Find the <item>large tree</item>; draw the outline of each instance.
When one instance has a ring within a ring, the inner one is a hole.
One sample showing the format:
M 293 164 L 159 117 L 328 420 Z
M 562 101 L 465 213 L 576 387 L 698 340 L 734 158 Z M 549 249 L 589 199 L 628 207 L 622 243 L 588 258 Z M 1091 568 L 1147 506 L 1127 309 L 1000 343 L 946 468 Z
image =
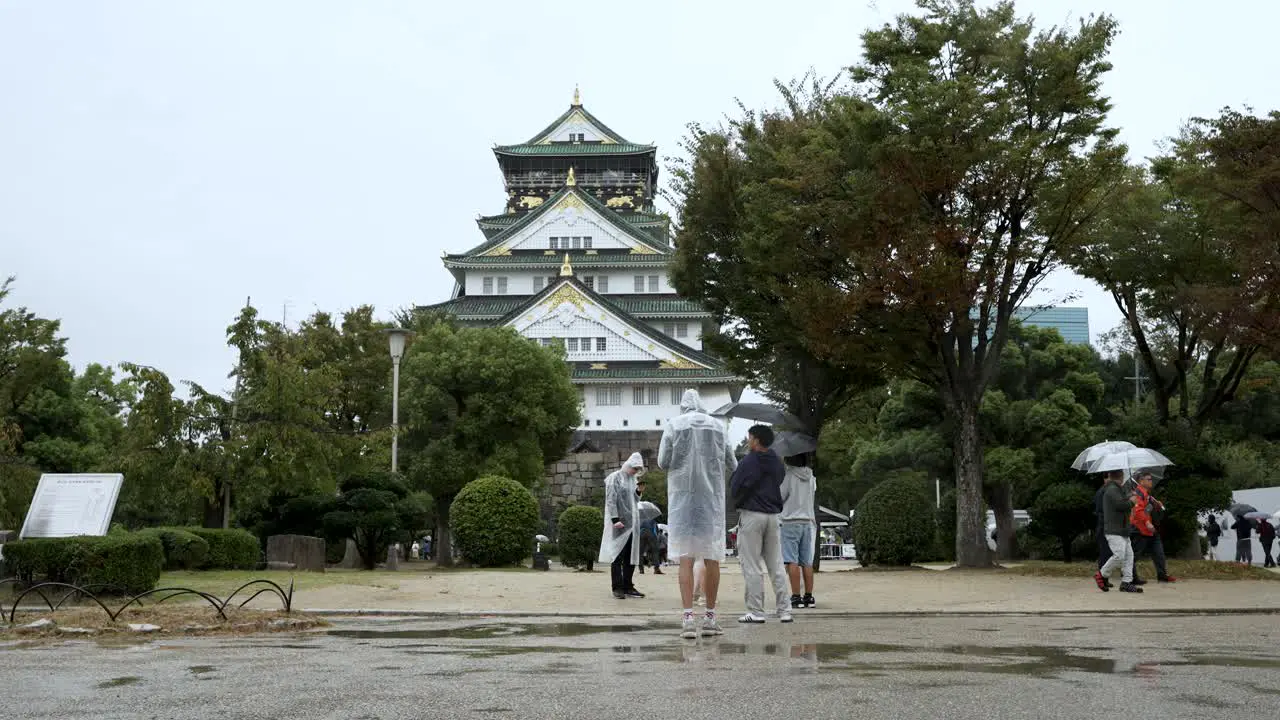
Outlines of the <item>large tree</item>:
M 719 169 L 709 163 L 702 183 L 734 187 L 739 206 L 750 208 L 766 197 L 771 209 L 755 227 L 725 229 L 705 252 L 744 246 L 752 262 L 776 266 L 776 277 L 753 288 L 779 307 L 780 316 L 802 328 L 805 347 L 835 368 L 861 364 L 872 353 L 887 352 L 890 366 L 940 389 L 956 425 L 957 562 L 964 567 L 987 564 L 982 522 L 983 472 L 979 414 L 982 399 L 997 370 L 1014 313 L 1095 214 L 1101 197 L 1115 182 L 1125 154 L 1104 122 L 1110 104 L 1099 89 L 1116 23 L 1109 17 L 1091 17 L 1075 27 L 1035 31 L 1031 20 L 1018 18 L 1007 1 L 981 10 L 970 0 L 921 0 L 921 13 L 864 34 L 865 60 L 853 70 L 854 88 L 819 104 L 813 119 L 797 130 L 796 150 L 784 156 L 754 155 L 748 129 L 786 120 L 787 113 L 764 114 L 763 122 L 710 135 L 725 147 Z M 742 164 L 765 167 L 755 183 L 738 183 Z M 731 263 L 719 281 L 738 272 Z M 732 233 L 751 233 L 745 241 Z
M 1074 267 L 1107 288 L 1124 317 L 1133 352 L 1144 363 L 1158 423 L 1182 422 L 1198 434 L 1235 396 L 1253 361 L 1265 347 L 1280 347 L 1280 173 L 1280 113 L 1263 118 L 1226 109 L 1219 118 L 1194 120 L 1172 144 L 1170 152 L 1154 160 L 1149 169 L 1132 168 L 1128 180 L 1109 200 L 1089 239 L 1072 256 Z
M 414 487 L 428 491 L 436 502 L 438 528 L 436 535 L 439 562 L 448 565 L 453 561 L 449 530 L 449 511 L 454 498 L 467 483 L 483 475 L 501 475 L 531 488 L 542 480 L 546 465 L 563 456 L 575 427 L 581 422 L 580 396 L 572 383 L 561 351 L 537 345 L 508 328 L 486 329 L 456 328 L 440 323 L 421 326 L 402 363 L 401 434 L 402 463 Z

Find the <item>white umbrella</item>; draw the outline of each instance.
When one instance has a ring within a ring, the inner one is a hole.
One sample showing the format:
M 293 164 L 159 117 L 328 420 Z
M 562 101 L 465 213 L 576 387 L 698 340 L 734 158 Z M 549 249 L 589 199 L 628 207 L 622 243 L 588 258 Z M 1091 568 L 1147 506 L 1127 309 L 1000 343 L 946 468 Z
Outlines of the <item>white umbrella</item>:
M 646 522 L 657 517 L 661 516 L 662 512 L 660 508 L 653 503 L 648 501 L 640 501 L 638 505 L 638 512 L 641 522 Z
M 1148 470 L 1158 478 L 1162 473 L 1162 467 L 1175 464 L 1159 452 L 1145 448 L 1134 448 L 1111 453 L 1103 456 L 1090 467 L 1091 472 L 1100 473 L 1115 471 L 1122 471 L 1131 476 L 1138 470 Z
M 1092 465 L 1106 455 L 1136 449 L 1135 445 L 1126 441 L 1105 441 L 1089 447 L 1082 451 L 1072 463 L 1071 468 L 1082 472 L 1098 472 L 1092 469 Z

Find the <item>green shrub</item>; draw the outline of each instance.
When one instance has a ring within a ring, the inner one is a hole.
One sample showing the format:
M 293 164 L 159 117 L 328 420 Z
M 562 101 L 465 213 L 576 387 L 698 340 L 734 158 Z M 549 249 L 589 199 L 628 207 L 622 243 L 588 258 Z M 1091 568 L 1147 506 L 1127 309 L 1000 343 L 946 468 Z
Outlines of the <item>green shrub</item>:
M 957 498 L 954 489 L 950 489 L 943 493 L 935 512 L 936 532 L 935 530 L 934 554 L 937 559 L 946 562 L 953 562 L 955 558 L 955 545 L 957 522 L 956 502 Z
M 6 544 L 4 549 L 6 560 L 13 574 L 28 583 L 44 580 L 74 584 L 96 591 L 101 590 L 132 595 L 155 589 L 164 565 L 164 549 L 161 540 L 153 534 L 125 533 L 100 537 L 90 536 L 23 540 Z
M 256 569 L 260 563 L 261 551 L 257 537 L 243 529 L 215 529 L 188 527 L 187 531 L 203 539 L 208 545 L 208 554 L 199 569 Z
M 863 565 L 904 566 L 929 558 L 934 542 L 935 507 L 923 473 L 903 472 L 894 474 L 867 492 L 856 508 L 853 526 L 854 539 L 859 562 Z
M 1043 559 L 1060 559 L 1067 563 L 1072 561 L 1073 543 L 1075 538 L 1091 529 L 1096 523 L 1093 501 L 1094 492 L 1080 483 L 1070 482 L 1051 485 L 1039 494 L 1029 511 L 1033 520 L 1026 533 L 1034 542 L 1026 547 L 1030 554 L 1033 546 Z M 1050 551 L 1038 542 L 1045 539 L 1055 539 L 1058 544 L 1056 551 Z
M 559 516 L 557 545 L 560 552 L 560 562 L 567 567 L 593 569 L 593 565 L 598 556 L 603 525 L 603 512 L 600 508 L 588 506 L 570 506 Z
M 208 556 L 210 544 L 204 539 L 183 528 L 162 527 L 141 529 L 138 534 L 153 535 L 162 541 L 165 559 L 164 568 L 168 570 L 194 570 L 200 568 Z
M 540 525 L 537 503 L 530 491 L 515 481 L 500 476 L 485 476 L 466 484 L 455 498 L 450 511 L 451 528 L 455 545 L 470 562 L 486 567 L 504 566 L 519 563 L 532 554 L 533 538 Z

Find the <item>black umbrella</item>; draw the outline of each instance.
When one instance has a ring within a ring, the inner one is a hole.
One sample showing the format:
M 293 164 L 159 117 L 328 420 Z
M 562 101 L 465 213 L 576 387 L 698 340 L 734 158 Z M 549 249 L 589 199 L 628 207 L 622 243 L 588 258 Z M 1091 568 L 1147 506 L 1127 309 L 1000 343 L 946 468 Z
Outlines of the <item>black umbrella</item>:
M 1237 503 L 1230 506 L 1228 510 L 1231 514 L 1239 517 L 1251 512 L 1257 512 L 1257 509 L 1253 506 L 1246 503 Z
M 710 413 L 714 416 L 747 419 L 787 428 L 801 429 L 805 426 L 800 419 L 772 405 L 760 403 L 735 403 L 731 402 Z
M 817 449 L 817 441 L 812 437 L 803 433 L 788 431 L 777 431 L 775 435 L 774 441 L 771 447 L 779 457 L 788 457 L 813 452 Z

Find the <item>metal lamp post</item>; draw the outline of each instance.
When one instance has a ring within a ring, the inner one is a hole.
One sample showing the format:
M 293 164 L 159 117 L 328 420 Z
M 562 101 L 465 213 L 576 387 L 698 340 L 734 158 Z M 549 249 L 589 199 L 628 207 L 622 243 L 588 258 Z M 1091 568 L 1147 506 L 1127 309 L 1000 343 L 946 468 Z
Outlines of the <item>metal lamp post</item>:
M 391 470 L 393 474 L 398 472 L 398 406 L 400 362 L 404 353 L 407 337 L 410 331 L 400 328 L 386 329 L 389 339 L 389 346 L 393 367 L 393 386 L 392 425 L 393 435 L 391 457 Z

